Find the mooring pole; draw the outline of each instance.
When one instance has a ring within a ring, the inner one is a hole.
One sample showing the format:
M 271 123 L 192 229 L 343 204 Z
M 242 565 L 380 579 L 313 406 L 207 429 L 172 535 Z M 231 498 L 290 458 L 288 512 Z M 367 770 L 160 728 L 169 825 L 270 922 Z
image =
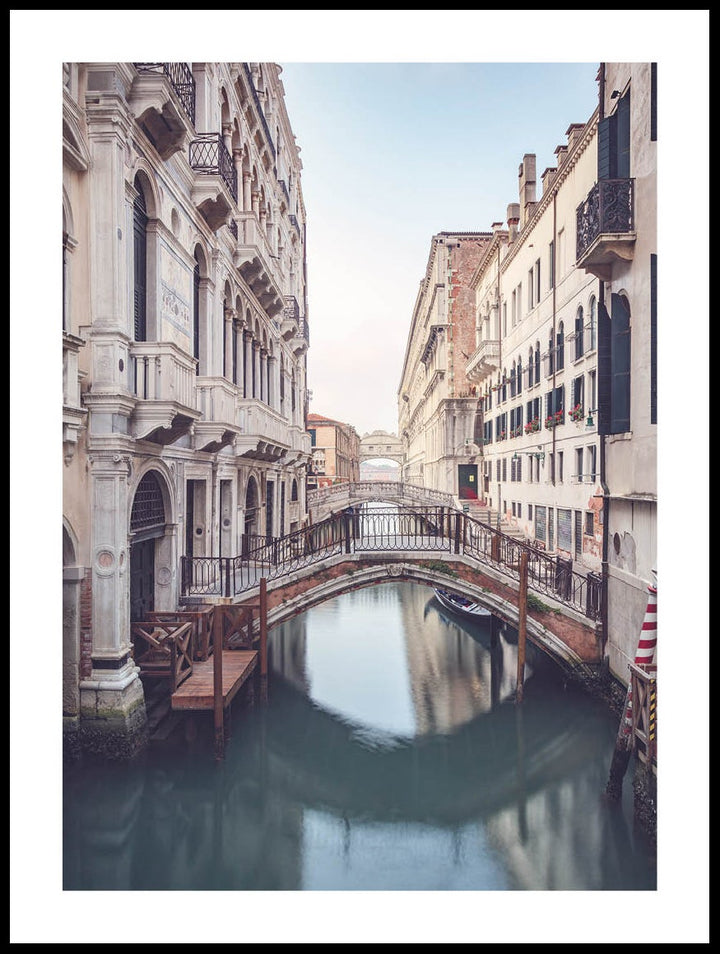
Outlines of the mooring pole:
M 224 758 L 224 719 L 222 681 L 223 623 L 224 617 L 220 606 L 217 606 L 213 616 L 213 702 L 214 724 L 214 750 L 216 761 Z
M 527 596 L 528 578 L 528 555 L 525 551 L 520 554 L 519 570 L 520 574 L 519 601 L 518 642 L 517 671 L 517 680 L 515 701 L 520 704 L 523 700 L 525 659 L 526 649 Z
M 267 702 L 267 581 L 265 577 L 261 577 L 260 582 L 260 618 L 259 622 L 260 628 L 260 690 L 261 702 Z

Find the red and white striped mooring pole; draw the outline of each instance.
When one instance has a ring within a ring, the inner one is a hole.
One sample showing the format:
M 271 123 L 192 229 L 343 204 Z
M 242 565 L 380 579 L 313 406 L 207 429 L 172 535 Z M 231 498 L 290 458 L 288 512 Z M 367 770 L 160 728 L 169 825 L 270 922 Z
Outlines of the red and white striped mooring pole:
M 610 798 L 619 799 L 622 789 L 622 782 L 632 750 L 632 675 L 629 680 L 625 699 L 624 712 L 617 738 L 606 793 Z M 653 664 L 657 641 L 657 585 L 648 585 L 648 600 L 634 661 L 636 666 L 645 667 Z
M 634 661 L 635 665 L 641 667 L 652 665 L 655 653 L 657 641 L 657 587 L 653 585 L 648 585 L 648 600 Z M 622 731 L 625 736 L 630 734 L 632 727 L 632 696 L 631 687 L 632 679 L 628 683 L 625 705 L 625 710 Z

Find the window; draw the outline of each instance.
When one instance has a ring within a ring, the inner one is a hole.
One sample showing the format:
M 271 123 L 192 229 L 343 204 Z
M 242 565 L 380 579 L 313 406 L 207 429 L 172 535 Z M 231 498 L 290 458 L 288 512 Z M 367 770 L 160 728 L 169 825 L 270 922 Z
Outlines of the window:
M 535 288 L 533 269 L 531 268 L 528 272 L 528 290 L 527 294 L 528 302 L 528 311 L 532 310 L 535 304 L 533 296 L 534 296 L 534 286 Z
M 146 287 L 147 265 L 147 235 L 146 231 L 148 219 L 145 198 L 137 178 L 135 184 L 137 194 L 133 206 L 134 274 L 134 341 L 147 341 L 147 292 Z
M 586 511 L 585 516 L 585 527 L 584 531 L 586 535 L 594 535 L 594 515 L 593 511 Z
M 535 351 L 534 361 L 535 369 L 535 380 L 534 382 L 536 385 L 540 383 L 541 376 L 540 369 L 540 342 L 536 342 Z
M 517 318 L 518 324 L 522 317 L 522 283 L 519 283 L 517 287 Z
M 597 390 L 597 374 L 596 370 L 593 370 L 588 373 L 588 412 L 596 410 Z
M 502 481 L 505 482 L 507 481 L 507 459 L 503 456 L 502 463 Z
M 539 303 L 540 299 L 541 280 L 540 279 L 540 259 L 537 259 L 535 263 L 535 299 L 536 303 Z
M 558 232 L 557 241 L 556 274 L 556 277 L 564 275 L 565 259 L 565 232 L 563 228 Z
M 545 506 L 536 505 L 535 510 L 535 538 L 545 543 L 546 535 L 546 510 Z
M 564 457 L 564 452 L 558 450 L 557 455 L 557 478 L 559 483 L 563 483 Z
M 515 328 L 517 321 L 517 290 L 513 290 L 511 296 L 511 326 Z M 506 331 L 506 328 L 503 330 Z
M 558 509 L 557 516 L 557 532 L 558 548 L 571 553 L 572 545 L 572 511 L 569 509 Z
M 548 276 L 548 285 L 551 290 L 555 284 L 555 250 L 554 241 L 550 241 L 549 246 L 548 265 L 549 269 Z
M 547 515 L 547 532 L 548 550 L 553 550 L 554 546 L 554 508 L 548 508 Z
M 594 351 L 597 346 L 597 333 L 596 300 L 593 295 L 590 300 L 589 317 L 587 328 L 588 336 L 587 346 L 586 350 Z
M 583 356 L 584 352 L 584 336 L 583 313 L 582 305 L 580 306 L 577 312 L 575 322 L 575 360 L 577 360 Z
M 574 520 L 575 524 L 574 531 L 575 542 L 574 551 L 575 560 L 580 560 L 582 556 L 582 535 L 583 527 L 582 518 L 583 516 L 582 511 L 574 511 Z
M 596 471 L 597 449 L 595 445 L 591 445 L 586 448 L 586 457 L 587 467 L 586 469 L 589 477 L 592 481 L 596 479 Z
M 517 395 L 521 394 L 522 390 L 522 375 L 523 371 L 522 366 L 522 362 L 521 358 L 518 358 L 517 365 L 517 378 L 516 376 Z
M 576 464 L 576 475 L 578 483 L 583 483 L 583 448 L 579 448 L 575 450 Z
M 532 512 L 533 506 L 532 504 L 528 504 L 528 519 L 532 521 L 533 514 Z
M 564 369 L 564 324 L 561 320 L 556 337 L 556 370 L 559 371 Z
M 549 335 L 546 356 L 546 376 L 550 378 L 554 372 L 555 365 L 554 360 L 554 338 L 552 330 Z

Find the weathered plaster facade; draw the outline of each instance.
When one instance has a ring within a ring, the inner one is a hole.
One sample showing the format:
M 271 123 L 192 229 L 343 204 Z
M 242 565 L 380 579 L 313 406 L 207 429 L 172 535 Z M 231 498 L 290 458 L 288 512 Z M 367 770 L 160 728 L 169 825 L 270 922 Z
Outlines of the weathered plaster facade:
M 306 521 L 305 472 L 311 456 L 306 429 L 308 321 L 305 256 L 305 212 L 301 184 L 302 163 L 286 110 L 280 68 L 274 64 L 224 63 L 167 64 L 73 63 L 63 69 L 63 354 L 64 386 L 63 409 L 63 711 L 68 743 L 107 754 L 128 754 L 143 740 L 144 695 L 132 657 L 131 623 L 146 611 L 178 608 L 181 557 L 238 554 L 247 535 L 281 535 Z

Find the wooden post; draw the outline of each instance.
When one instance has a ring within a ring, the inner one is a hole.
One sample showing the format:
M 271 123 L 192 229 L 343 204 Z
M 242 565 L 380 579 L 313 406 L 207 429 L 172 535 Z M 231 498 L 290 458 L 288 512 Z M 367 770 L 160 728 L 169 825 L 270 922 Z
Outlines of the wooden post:
M 527 602 L 528 574 L 527 568 L 528 562 L 528 552 L 521 552 L 520 559 L 519 616 L 518 631 L 517 681 L 515 702 L 520 704 L 523 700 L 524 677 L 526 642 Z
M 223 629 L 224 617 L 220 606 L 216 606 L 213 616 L 213 702 L 214 724 L 214 746 L 215 758 L 219 760 L 224 757 L 224 720 L 222 680 L 223 644 Z
M 267 581 L 265 577 L 260 578 L 260 617 L 259 621 L 260 635 L 260 693 L 262 702 L 267 702 Z

